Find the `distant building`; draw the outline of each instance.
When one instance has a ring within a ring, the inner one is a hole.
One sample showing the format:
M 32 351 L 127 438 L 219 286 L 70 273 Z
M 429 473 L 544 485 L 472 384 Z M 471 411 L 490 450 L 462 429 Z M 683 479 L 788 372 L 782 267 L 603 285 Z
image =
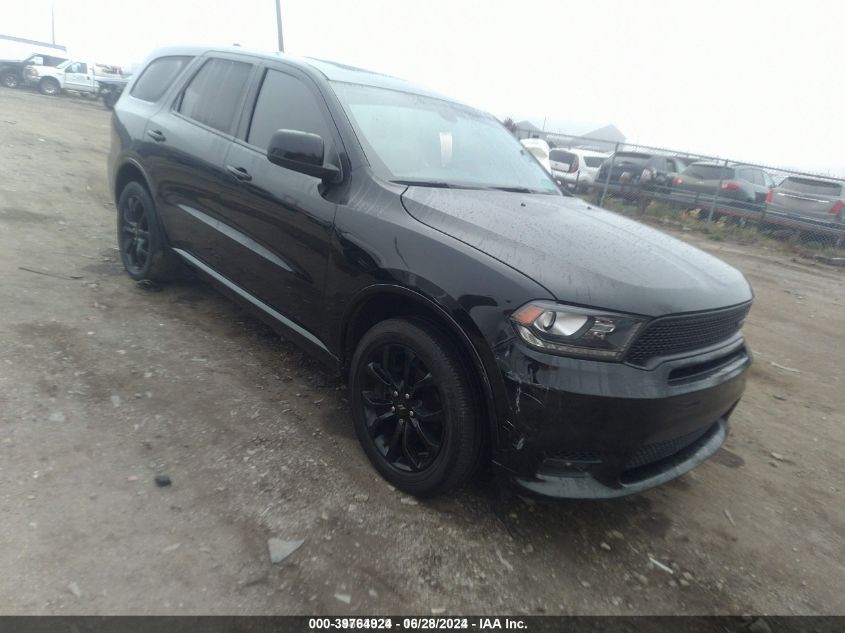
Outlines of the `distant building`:
M 524 120 L 522 121 L 516 122 L 517 130 L 517 138 L 522 139 L 527 138 L 538 137 L 542 138 L 544 134 L 543 131 L 528 120 Z
M 566 137 L 556 144 L 571 147 L 587 147 L 598 150 L 605 151 L 613 151 L 617 143 L 624 144 L 626 140 L 626 136 L 614 125 L 610 124 L 575 137 Z
M 547 127 L 553 131 L 545 131 L 530 120 L 526 119 L 516 123 L 517 128 L 517 137 L 521 139 L 535 137 L 544 139 L 551 145 L 558 147 L 577 147 L 588 148 L 600 151 L 613 151 L 617 143 L 623 144 L 626 140 L 626 136 L 614 125 L 610 124 L 598 127 L 583 124 L 555 121 L 551 121 Z

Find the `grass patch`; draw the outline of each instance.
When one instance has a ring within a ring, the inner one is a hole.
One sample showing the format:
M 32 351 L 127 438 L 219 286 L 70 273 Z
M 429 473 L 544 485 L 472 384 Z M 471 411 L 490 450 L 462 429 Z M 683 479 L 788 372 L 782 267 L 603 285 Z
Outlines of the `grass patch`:
M 717 219 L 707 222 L 710 210 L 700 208 L 690 209 L 670 202 L 659 200 L 651 200 L 643 211 L 637 200 L 624 200 L 618 197 L 607 195 L 603 207 L 640 221 L 703 234 L 712 241 L 762 246 L 785 253 L 813 257 L 818 255 L 830 257 L 845 257 L 845 239 L 838 240 L 834 236 L 820 233 L 815 235 L 807 230 L 760 228 L 754 218 L 714 215 Z M 596 196 L 584 194 L 583 199 L 592 204 L 596 203 Z

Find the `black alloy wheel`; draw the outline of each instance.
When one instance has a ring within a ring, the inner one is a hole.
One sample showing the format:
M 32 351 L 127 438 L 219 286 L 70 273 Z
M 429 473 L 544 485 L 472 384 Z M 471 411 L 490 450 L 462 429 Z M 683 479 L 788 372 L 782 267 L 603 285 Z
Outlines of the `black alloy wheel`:
M 364 405 L 364 413 L 370 437 L 384 460 L 394 468 L 406 472 L 420 472 L 428 468 L 438 456 L 444 439 L 444 415 L 440 391 L 431 373 L 412 349 L 403 345 L 387 343 L 370 351 L 362 386 L 361 395 Z
M 349 386 L 356 433 L 368 458 L 385 479 L 400 490 L 418 496 L 430 496 L 461 486 L 469 480 L 480 461 L 483 433 L 476 407 L 476 397 L 469 375 L 470 369 L 457 352 L 454 342 L 434 324 L 415 318 L 394 318 L 377 323 L 361 338 L 351 362 Z
M 150 256 L 150 218 L 146 207 L 140 195 L 136 194 L 127 196 L 123 204 L 120 216 L 121 221 L 120 230 L 120 251 L 127 269 L 132 274 L 139 274 L 146 270 Z
M 153 200 L 146 188 L 138 182 L 130 182 L 122 191 L 117 204 L 117 239 L 122 262 L 130 277 L 136 280 L 148 279 L 156 281 L 166 281 L 176 277 L 179 265 L 174 255 L 169 249 L 161 229 Z

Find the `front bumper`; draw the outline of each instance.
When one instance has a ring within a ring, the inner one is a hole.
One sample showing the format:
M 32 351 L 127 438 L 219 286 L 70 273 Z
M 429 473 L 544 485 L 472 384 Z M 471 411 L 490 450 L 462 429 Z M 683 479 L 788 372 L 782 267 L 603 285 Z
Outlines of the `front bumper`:
M 496 350 L 509 401 L 511 417 L 507 422 L 495 461 L 519 488 L 538 495 L 569 498 L 611 498 L 637 493 L 681 476 L 714 454 L 726 438 L 729 418 L 744 390 L 745 374 L 752 361 L 740 334 L 727 342 L 693 354 L 667 359 L 650 370 L 622 363 L 601 362 L 554 356 L 532 350 L 513 340 Z
M 593 178 L 581 172 L 572 173 L 566 172 L 553 171 L 552 174 L 557 183 L 562 186 L 565 186 L 571 189 L 579 188 L 580 189 L 587 189 L 593 185 Z

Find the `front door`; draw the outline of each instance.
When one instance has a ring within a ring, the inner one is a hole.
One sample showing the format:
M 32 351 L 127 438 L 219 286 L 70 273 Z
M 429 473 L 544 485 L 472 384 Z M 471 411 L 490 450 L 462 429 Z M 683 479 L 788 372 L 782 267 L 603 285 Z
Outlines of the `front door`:
M 231 185 L 221 190 L 221 216 L 228 234 L 226 273 L 245 289 L 301 328 L 312 334 L 319 331 L 327 266 L 336 204 L 325 197 L 326 187 L 319 179 L 272 164 L 266 157 L 268 144 L 273 133 L 282 128 L 319 134 L 325 142 L 325 161 L 338 165 L 339 135 L 329 115 L 323 98 L 311 80 L 282 64 L 269 63 L 261 71 L 260 87 L 255 95 L 254 107 L 247 103 L 241 141 L 232 144 L 225 159 Z
M 65 67 L 65 75 L 64 88 L 69 90 L 86 91 L 92 91 L 93 81 L 93 68 L 90 68 L 87 63 L 78 62 L 74 62 Z

